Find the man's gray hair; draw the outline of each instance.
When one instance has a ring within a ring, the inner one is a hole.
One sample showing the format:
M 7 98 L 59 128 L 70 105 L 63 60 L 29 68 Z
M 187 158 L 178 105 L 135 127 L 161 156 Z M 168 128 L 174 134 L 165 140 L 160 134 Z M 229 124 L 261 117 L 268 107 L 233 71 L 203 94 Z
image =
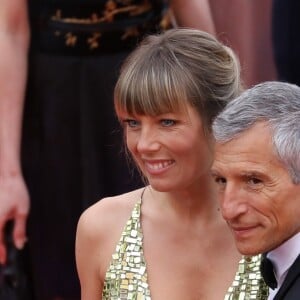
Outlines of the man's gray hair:
M 253 126 L 256 122 L 263 121 L 269 125 L 272 131 L 272 137 L 274 148 L 279 158 L 283 163 L 287 169 L 294 183 L 299 185 L 300 181 L 300 88 L 296 85 L 288 83 L 275 81 L 269 81 L 257 85 L 245 91 L 238 97 L 229 103 L 226 107 L 215 119 L 212 127 L 214 137 L 218 143 L 225 143 L 236 137 Z

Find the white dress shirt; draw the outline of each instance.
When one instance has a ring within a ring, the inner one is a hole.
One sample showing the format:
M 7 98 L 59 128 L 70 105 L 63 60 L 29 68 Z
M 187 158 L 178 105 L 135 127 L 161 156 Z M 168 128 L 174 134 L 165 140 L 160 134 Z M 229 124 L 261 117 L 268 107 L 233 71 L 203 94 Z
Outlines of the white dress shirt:
M 291 238 L 283 243 L 277 248 L 269 252 L 268 252 L 267 256 L 272 262 L 274 266 L 274 270 L 275 276 L 277 280 L 278 285 L 276 289 L 272 290 L 270 287 L 269 291 L 269 295 L 268 300 L 273 300 L 276 294 L 284 281 L 289 269 L 296 259 L 300 253 L 300 232 Z

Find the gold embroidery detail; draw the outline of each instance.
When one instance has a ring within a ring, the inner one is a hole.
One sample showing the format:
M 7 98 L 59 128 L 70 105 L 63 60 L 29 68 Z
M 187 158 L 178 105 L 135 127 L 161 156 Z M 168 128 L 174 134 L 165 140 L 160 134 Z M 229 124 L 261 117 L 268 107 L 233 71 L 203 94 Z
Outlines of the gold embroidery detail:
M 131 28 L 126 28 L 124 33 L 121 38 L 123 40 L 125 40 L 130 37 L 137 37 L 139 36 L 139 32 L 136 27 L 129 27 Z
M 51 20 L 60 22 L 64 23 L 83 24 L 96 24 L 106 22 L 112 22 L 116 15 L 127 13 L 131 16 L 136 16 L 142 14 L 151 10 L 152 6 L 148 0 L 144 0 L 143 4 L 137 5 L 131 5 L 124 7 L 119 8 L 114 0 L 110 0 L 106 3 L 102 18 L 96 13 L 92 13 L 90 17 L 84 18 L 71 17 L 63 18 L 61 9 L 57 9 L 55 14 L 51 18 Z
M 66 45 L 70 47 L 74 47 L 76 45 L 77 41 L 77 36 L 73 34 L 70 32 L 68 32 L 65 36 L 66 42 L 65 40 Z
M 87 41 L 88 44 L 90 49 L 92 50 L 95 49 L 99 47 L 99 40 L 101 36 L 101 33 L 97 32 L 94 32 L 92 36 L 93 37 L 88 38 Z

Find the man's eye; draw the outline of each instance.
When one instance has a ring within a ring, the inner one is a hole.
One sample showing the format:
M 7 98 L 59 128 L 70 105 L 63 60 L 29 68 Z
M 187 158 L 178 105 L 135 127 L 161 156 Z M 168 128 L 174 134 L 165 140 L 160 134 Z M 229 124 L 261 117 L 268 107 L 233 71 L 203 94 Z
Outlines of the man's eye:
M 248 183 L 251 185 L 257 185 L 262 183 L 263 182 L 259 179 L 255 177 L 251 177 L 248 179 Z
M 214 179 L 217 184 L 223 186 L 225 186 L 227 181 L 226 180 L 224 177 L 216 176 Z
M 174 120 L 168 119 L 164 119 L 160 121 L 163 126 L 168 127 L 172 126 L 176 124 L 176 121 Z

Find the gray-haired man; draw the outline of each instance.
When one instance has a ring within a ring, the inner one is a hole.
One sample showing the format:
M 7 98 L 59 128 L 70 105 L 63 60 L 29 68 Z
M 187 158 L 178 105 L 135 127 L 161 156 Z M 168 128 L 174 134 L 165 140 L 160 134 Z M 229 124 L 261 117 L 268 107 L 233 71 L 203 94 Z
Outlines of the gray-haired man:
M 300 129 L 300 87 L 287 83 L 270 81 L 255 86 L 247 91 L 227 105 L 225 109 L 215 120 L 213 126 L 213 132 L 216 139 L 216 154 L 212 172 L 218 186 L 221 206 L 223 216 L 232 230 L 238 250 L 245 255 L 265 254 L 273 264 L 276 281 L 270 282 L 270 292 L 269 299 L 300 300 L 300 294 Z

